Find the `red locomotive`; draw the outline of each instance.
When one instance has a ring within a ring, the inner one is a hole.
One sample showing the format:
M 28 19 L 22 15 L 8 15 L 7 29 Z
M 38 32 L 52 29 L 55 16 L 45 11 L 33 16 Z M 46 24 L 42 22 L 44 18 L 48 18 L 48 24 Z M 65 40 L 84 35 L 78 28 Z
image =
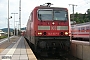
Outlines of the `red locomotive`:
M 90 36 L 90 22 L 85 23 L 77 24 L 71 26 L 72 32 L 71 30 L 72 36 L 73 39 L 85 40 L 89 40 Z
M 70 49 L 70 43 L 69 28 L 69 17 L 68 10 L 67 8 L 55 7 L 50 7 L 51 2 L 50 4 L 49 2 L 47 6 L 39 6 L 35 7 L 33 11 L 31 13 L 29 17 L 26 29 L 26 37 L 28 40 L 33 46 L 35 51 L 38 52 L 42 52 L 49 51 L 46 53 L 55 53 L 53 52 L 61 53 L 63 54 L 69 51 Z M 64 53 L 62 53 L 63 51 Z

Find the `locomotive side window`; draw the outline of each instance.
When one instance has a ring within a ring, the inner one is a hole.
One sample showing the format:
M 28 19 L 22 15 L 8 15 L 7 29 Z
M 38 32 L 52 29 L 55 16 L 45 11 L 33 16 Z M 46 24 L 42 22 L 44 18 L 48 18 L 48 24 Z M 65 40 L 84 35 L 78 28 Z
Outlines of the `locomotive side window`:
M 31 14 L 29 17 L 30 23 L 31 21 Z
M 33 19 L 33 13 L 31 13 L 31 19 L 30 17 L 32 23 Z
M 30 22 L 34 21 L 33 20 L 33 16 L 32 15 L 34 14 L 31 13 L 29 17 Z
M 54 10 L 54 20 L 63 20 L 64 21 L 68 19 L 67 16 L 68 15 L 66 11 L 60 10 Z
M 38 13 L 38 18 L 41 20 L 52 20 L 52 15 L 53 17 L 52 10 L 39 10 Z

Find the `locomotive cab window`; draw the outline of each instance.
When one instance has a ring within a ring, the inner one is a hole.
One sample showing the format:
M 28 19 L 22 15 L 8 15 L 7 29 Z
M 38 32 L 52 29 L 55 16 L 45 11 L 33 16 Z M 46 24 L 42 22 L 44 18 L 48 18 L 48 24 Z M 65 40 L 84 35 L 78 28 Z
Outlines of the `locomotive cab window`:
M 44 20 L 55 20 L 64 21 L 68 20 L 68 11 L 64 10 L 59 10 L 61 9 L 55 10 L 57 9 L 53 10 L 55 9 L 39 9 L 38 12 L 38 19 L 43 21 Z
M 66 11 L 60 10 L 54 10 L 54 20 L 60 20 L 64 21 L 68 19 L 67 16 L 68 15 Z
M 38 12 L 38 16 L 39 20 L 52 20 L 52 10 L 39 10 Z

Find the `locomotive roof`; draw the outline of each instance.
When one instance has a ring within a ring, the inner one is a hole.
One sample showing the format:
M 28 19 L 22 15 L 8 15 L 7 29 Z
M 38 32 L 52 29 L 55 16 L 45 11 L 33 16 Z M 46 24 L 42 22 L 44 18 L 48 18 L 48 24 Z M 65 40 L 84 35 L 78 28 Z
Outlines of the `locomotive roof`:
M 68 8 L 60 7 L 52 7 L 42 6 L 38 6 L 34 8 L 46 9 L 49 9 L 47 8 L 52 9 L 66 9 Z

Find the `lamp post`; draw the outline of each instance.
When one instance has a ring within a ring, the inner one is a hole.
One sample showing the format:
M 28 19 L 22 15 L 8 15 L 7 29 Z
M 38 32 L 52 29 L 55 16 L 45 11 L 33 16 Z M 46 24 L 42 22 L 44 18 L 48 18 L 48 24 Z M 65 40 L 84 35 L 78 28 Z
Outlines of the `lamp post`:
M 14 37 L 15 35 L 15 14 L 19 14 L 17 13 L 12 13 L 10 14 L 14 14 Z

